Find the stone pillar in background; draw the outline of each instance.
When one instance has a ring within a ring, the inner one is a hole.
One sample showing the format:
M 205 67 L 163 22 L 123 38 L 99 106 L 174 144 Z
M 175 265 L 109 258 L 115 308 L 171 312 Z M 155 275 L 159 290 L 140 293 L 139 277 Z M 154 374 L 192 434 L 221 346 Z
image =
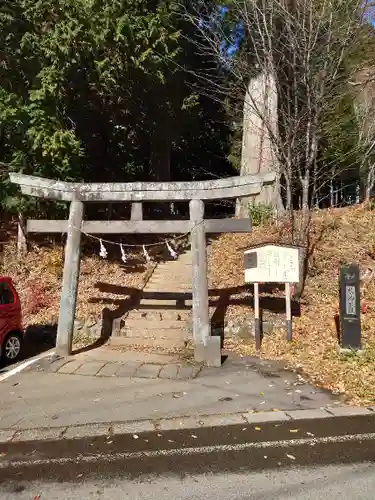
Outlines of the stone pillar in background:
M 243 115 L 243 132 L 241 166 L 240 175 L 256 175 L 271 172 L 280 172 L 269 131 L 276 135 L 278 131 L 278 115 L 277 108 L 278 104 L 276 84 L 273 76 L 269 73 L 263 72 L 251 79 L 245 97 Z M 276 211 L 282 208 L 280 193 L 279 174 L 276 180 L 275 185 L 263 187 L 259 195 L 249 198 L 244 198 L 237 201 L 236 212 L 237 217 L 245 217 L 249 215 L 248 208 L 249 204 L 258 204 L 262 203 L 273 206 Z

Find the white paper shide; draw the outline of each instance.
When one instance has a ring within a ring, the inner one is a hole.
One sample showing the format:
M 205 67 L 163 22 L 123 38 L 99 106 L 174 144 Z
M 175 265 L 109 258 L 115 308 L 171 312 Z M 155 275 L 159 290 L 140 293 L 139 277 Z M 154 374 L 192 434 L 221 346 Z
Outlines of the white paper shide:
M 248 283 L 299 283 L 299 249 L 294 247 L 271 245 L 265 245 L 260 247 L 254 248 L 249 250 L 244 253 L 245 282 Z

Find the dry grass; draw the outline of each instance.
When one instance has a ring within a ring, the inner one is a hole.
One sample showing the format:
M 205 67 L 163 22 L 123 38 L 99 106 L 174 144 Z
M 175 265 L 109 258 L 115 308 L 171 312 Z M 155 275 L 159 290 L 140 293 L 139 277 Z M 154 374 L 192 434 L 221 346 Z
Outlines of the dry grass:
M 1 270 L 1 274 L 11 276 L 19 292 L 23 309 L 23 318 L 25 326 L 33 324 L 52 324 L 57 323 L 63 270 L 63 247 L 56 246 L 49 248 L 35 246 L 20 263 L 16 257 L 16 245 L 14 240 L 5 246 L 4 257 L 4 263 Z M 77 319 L 83 320 L 92 317 L 99 317 L 104 307 L 115 310 L 117 306 L 112 302 L 126 299 L 127 295 L 102 292 L 97 287 L 98 283 L 112 284 L 118 287 L 124 287 L 141 288 L 148 268 L 142 265 L 131 265 L 137 256 L 129 255 L 129 264 L 122 265 L 120 258 L 114 261 L 101 259 L 98 255 L 82 256 L 77 308 Z
M 338 272 L 340 264 L 358 262 L 363 270 L 367 268 L 375 268 L 375 263 L 372 257 L 375 244 L 375 213 L 362 206 L 348 209 L 322 211 L 315 214 L 313 224 L 313 237 L 316 247 L 310 263 L 310 269 L 305 292 L 302 302 L 302 317 L 294 319 L 294 342 L 288 345 L 285 332 L 279 331 L 265 338 L 262 347 L 261 357 L 272 359 L 285 360 L 289 367 L 303 372 L 316 384 L 340 394 L 346 394 L 352 404 L 374 404 L 375 400 L 375 280 L 369 282 L 362 292 L 362 298 L 367 305 L 367 311 L 362 317 L 363 344 L 366 351 L 364 357 L 350 356 L 343 358 L 336 353 L 337 338 L 334 317 L 338 310 Z M 210 258 L 210 285 L 217 287 L 239 286 L 243 284 L 243 253 L 249 246 L 262 242 L 289 242 L 289 226 L 280 222 L 278 226 L 271 224 L 266 227 L 255 228 L 251 235 L 224 235 L 213 243 Z M 227 341 L 227 347 L 242 354 L 256 354 L 253 346 Z M 249 317 L 249 307 L 230 307 L 229 316 L 238 318 Z

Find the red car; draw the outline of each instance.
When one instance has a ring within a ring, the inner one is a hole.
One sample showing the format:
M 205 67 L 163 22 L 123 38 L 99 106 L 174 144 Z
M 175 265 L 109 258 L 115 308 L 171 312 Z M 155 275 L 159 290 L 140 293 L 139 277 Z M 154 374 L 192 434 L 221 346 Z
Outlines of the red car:
M 13 362 L 17 360 L 20 356 L 24 333 L 23 334 L 21 307 L 19 297 L 15 289 L 11 278 L 7 277 L 0 277 L 0 357 L 2 361 Z

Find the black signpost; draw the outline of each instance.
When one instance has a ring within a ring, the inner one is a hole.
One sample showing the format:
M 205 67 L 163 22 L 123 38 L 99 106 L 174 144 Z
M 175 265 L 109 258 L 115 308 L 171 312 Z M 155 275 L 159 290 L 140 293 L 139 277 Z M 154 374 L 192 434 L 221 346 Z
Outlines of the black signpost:
M 361 343 L 360 292 L 360 271 L 358 264 L 342 265 L 340 271 L 340 351 L 360 351 L 362 347 Z

